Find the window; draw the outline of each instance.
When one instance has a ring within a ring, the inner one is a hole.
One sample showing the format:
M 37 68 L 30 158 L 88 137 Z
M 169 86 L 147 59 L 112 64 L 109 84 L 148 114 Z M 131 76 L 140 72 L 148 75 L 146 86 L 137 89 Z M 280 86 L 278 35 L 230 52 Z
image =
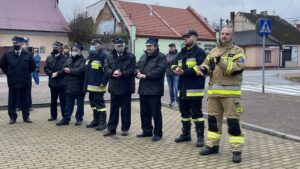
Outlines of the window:
M 209 51 L 214 48 L 216 47 L 216 45 L 210 44 L 204 44 L 204 51 L 208 50 Z
M 271 51 L 267 50 L 265 52 L 265 63 L 270 62 L 271 62 Z

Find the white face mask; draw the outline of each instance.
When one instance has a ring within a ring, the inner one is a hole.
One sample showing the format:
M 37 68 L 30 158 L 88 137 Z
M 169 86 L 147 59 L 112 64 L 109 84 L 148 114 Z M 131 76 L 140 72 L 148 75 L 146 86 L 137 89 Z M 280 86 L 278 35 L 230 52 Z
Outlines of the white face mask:
M 76 52 L 72 51 L 71 55 L 74 57 L 78 55 L 80 52 Z

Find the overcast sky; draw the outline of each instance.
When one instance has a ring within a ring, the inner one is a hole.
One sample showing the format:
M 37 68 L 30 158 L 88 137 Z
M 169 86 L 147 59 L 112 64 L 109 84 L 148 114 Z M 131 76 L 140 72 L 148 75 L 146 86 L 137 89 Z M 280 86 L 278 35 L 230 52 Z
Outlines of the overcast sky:
M 293 21 L 296 20 L 300 21 L 300 0 L 238 0 L 122 0 L 125 1 L 153 4 L 158 4 L 164 6 L 183 8 L 185 8 L 190 5 L 201 15 L 207 17 L 209 22 L 212 23 L 219 21 L 221 18 L 225 19 L 229 19 L 230 13 L 232 11 L 238 12 L 236 11 L 248 12 L 253 9 L 257 9 L 258 12 L 264 11 L 268 11 L 269 15 L 274 13 L 289 21 Z M 99 1 L 100 0 L 59 0 L 61 9 L 64 15 L 68 18 L 70 18 L 72 9 L 81 7 L 79 8 L 85 9 L 85 7 Z

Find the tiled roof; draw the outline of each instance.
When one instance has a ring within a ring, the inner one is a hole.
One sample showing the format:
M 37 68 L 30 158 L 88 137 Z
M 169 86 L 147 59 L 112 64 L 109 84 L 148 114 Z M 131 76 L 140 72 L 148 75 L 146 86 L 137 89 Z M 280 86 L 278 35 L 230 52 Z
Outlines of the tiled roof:
M 136 26 L 137 32 L 137 36 L 145 37 L 149 36 L 171 38 L 181 38 L 184 32 L 189 29 L 195 29 L 199 35 L 199 39 L 206 40 L 215 40 L 215 34 L 211 27 L 206 23 L 202 17 L 198 14 L 190 7 L 186 9 L 159 6 L 157 5 L 152 5 L 136 3 L 120 1 L 113 1 L 115 5 L 126 22 L 130 25 Z
M 292 25 L 290 24 L 286 21 L 278 16 L 274 16 L 268 15 L 266 17 L 262 15 L 258 14 L 244 13 L 241 12 L 240 14 L 244 15 L 246 18 L 254 24 L 255 24 L 258 19 L 261 18 L 266 18 L 271 20 L 272 24 L 272 32 L 271 36 L 281 43 L 282 44 L 300 44 L 300 31 Z
M 236 32 L 235 35 L 234 41 L 236 45 L 241 46 L 258 45 L 262 45 L 262 36 L 259 36 L 255 30 L 252 30 L 248 31 Z M 279 44 L 273 41 L 267 37 L 265 42 L 266 46 L 278 46 Z
M 57 4 L 57 0 L 0 0 L 0 29 L 11 30 L 18 30 L 35 31 L 58 32 L 68 32 L 67 24 L 66 20 L 59 9 Z

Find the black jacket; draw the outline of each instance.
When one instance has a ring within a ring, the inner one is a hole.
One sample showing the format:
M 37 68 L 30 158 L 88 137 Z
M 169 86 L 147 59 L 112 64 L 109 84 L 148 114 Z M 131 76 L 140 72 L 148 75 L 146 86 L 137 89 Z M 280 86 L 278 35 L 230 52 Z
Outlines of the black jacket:
M 123 95 L 130 94 L 135 92 L 135 81 L 134 76 L 136 64 L 136 60 L 134 55 L 131 53 L 125 50 L 122 56 L 118 56 L 116 50 L 113 50 L 109 55 L 105 62 L 104 68 L 106 76 L 109 77 L 109 85 L 108 90 L 111 94 L 118 95 Z M 114 71 L 119 69 L 122 73 L 122 75 L 118 78 L 113 77 L 112 75 Z
M 84 90 L 86 92 L 100 92 L 104 93 L 106 90 L 106 86 L 108 82 L 108 77 L 105 76 L 104 69 L 104 62 L 107 56 L 107 54 L 101 49 L 95 53 L 91 53 L 87 59 L 85 63 L 85 71 Z
M 84 93 L 83 89 L 84 83 L 85 63 L 84 57 L 82 55 L 78 55 L 74 57 L 69 57 L 66 61 L 63 67 L 65 68 L 69 68 L 71 71 L 69 74 L 65 73 L 64 73 L 66 85 L 65 88 L 65 92 L 68 94 L 82 94 Z
M 173 71 L 171 68 L 173 61 L 173 59 L 174 61 L 178 53 L 177 50 L 173 53 L 169 52 L 166 56 L 168 65 L 168 67 L 166 71 L 166 76 L 177 76 Z
M 163 96 L 164 92 L 164 77 L 167 67 L 167 65 L 166 56 L 157 50 L 154 54 L 153 56 L 148 56 L 147 53 L 143 54 L 137 64 L 137 70 L 136 72 L 140 71 L 141 73 L 146 75 L 146 79 L 140 79 L 138 93 L 141 95 L 156 95 Z
M 179 97 L 183 98 L 184 99 L 200 99 L 204 96 L 205 78 L 205 77 L 200 75 L 199 72 L 198 67 L 202 64 L 206 57 L 206 55 L 204 51 L 196 45 L 194 45 L 190 50 L 185 47 L 179 52 L 176 58 L 173 63 L 172 67 L 173 71 L 176 67 L 180 67 L 184 70 L 184 74 L 179 76 L 178 88 L 179 92 Z
M 65 83 L 63 73 L 63 66 L 66 61 L 68 58 L 69 57 L 62 54 L 61 54 L 55 57 L 52 53 L 51 55 L 47 57 L 44 69 L 45 73 L 49 76 L 48 86 L 51 87 L 58 88 L 65 87 Z M 58 76 L 54 78 L 51 77 L 54 72 L 58 72 Z
M 32 53 L 28 51 L 23 49 L 20 54 L 21 55 L 17 55 L 14 49 L 9 49 L 3 56 L 0 62 L 0 66 L 4 73 L 7 74 L 7 81 L 9 88 L 14 88 L 18 89 L 31 86 L 31 74 L 35 69 L 35 64 L 33 59 L 33 55 Z

